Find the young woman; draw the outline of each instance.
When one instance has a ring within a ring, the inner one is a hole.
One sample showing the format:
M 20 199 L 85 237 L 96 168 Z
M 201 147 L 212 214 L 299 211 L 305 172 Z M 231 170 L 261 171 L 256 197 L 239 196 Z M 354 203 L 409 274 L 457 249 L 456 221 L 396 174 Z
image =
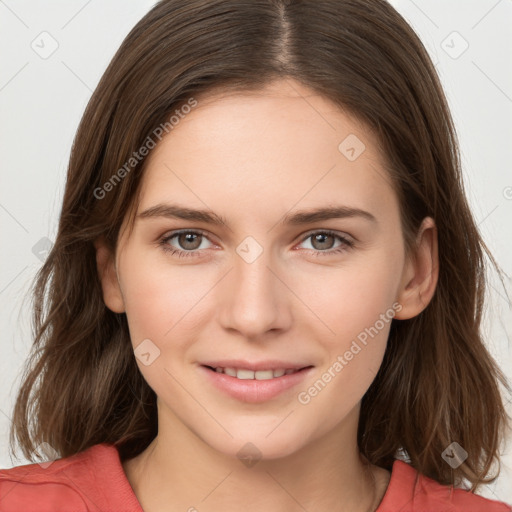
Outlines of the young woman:
M 496 478 L 489 475 L 508 421 L 498 385 L 510 386 L 487 351 L 479 329 L 485 288 L 485 254 L 495 263 L 479 234 L 463 191 L 455 130 L 437 74 L 420 40 L 399 14 L 384 0 L 161 1 L 134 27 L 111 62 L 90 101 L 74 141 L 56 243 L 39 273 L 34 292 L 35 343 L 15 406 L 11 436 L 30 460 L 41 454 L 55 460 L 0 470 L 0 511 L 15 511 L 271 511 L 511 511 L 510 505 L 475 495 L 479 486 Z

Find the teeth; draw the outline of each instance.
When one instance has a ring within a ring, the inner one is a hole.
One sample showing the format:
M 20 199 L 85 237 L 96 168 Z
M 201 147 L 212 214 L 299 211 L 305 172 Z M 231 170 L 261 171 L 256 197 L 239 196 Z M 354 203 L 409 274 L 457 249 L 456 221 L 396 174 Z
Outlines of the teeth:
M 239 379 L 254 379 L 255 375 L 255 372 L 250 370 L 240 369 L 238 370 L 236 370 L 236 377 Z
M 256 380 L 268 380 L 274 378 L 274 375 L 272 370 L 261 370 L 263 371 L 258 371 L 254 372 L 254 376 Z
M 230 376 L 235 377 L 242 380 L 248 380 L 252 379 L 259 380 L 267 380 L 289 374 L 294 373 L 299 370 L 290 369 L 264 370 L 253 371 L 245 369 L 225 368 L 218 367 L 214 369 L 218 373 L 224 373 Z

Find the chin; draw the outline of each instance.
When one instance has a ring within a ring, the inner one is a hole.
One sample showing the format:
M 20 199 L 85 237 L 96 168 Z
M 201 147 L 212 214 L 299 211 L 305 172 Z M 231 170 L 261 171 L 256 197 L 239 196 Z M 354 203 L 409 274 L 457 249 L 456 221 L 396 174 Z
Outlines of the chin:
M 238 459 L 249 467 L 259 460 L 273 460 L 287 457 L 299 451 L 305 446 L 307 439 L 304 430 L 295 432 L 290 432 L 290 425 L 286 428 L 285 424 L 288 420 L 287 418 L 283 423 L 276 428 L 276 422 L 268 422 L 268 427 L 237 429 L 226 427 L 233 436 L 232 439 L 228 434 L 219 436 L 214 439 L 202 439 L 207 443 L 215 450 L 231 457 Z

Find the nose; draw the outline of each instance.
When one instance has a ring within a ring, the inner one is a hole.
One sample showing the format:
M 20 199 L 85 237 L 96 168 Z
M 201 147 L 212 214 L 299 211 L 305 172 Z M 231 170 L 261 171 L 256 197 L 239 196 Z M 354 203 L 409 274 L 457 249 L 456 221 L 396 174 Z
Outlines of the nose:
M 259 256 L 253 261 L 243 255 L 235 254 L 233 260 L 233 268 L 220 284 L 219 293 L 219 321 L 224 329 L 236 331 L 245 338 L 254 340 L 263 337 L 270 331 L 288 330 L 292 320 L 291 303 L 293 295 L 286 286 L 282 270 L 272 259 L 269 251 L 263 250 Z

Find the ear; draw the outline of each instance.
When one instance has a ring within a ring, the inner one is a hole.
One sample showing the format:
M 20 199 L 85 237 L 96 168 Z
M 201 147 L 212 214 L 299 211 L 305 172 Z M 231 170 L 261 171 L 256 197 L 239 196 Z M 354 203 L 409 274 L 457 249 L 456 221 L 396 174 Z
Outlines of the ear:
M 438 279 L 438 271 L 439 267 L 437 229 L 434 220 L 430 217 L 426 217 L 421 224 L 416 241 L 416 248 L 407 260 L 398 292 L 397 301 L 402 305 L 402 309 L 395 314 L 395 318 L 404 320 L 415 317 L 426 308 L 434 294 Z
M 94 241 L 94 245 L 96 249 L 96 260 L 98 272 L 102 287 L 103 293 L 103 299 L 107 307 L 112 311 L 118 313 L 123 313 L 125 310 L 124 302 L 119 283 L 115 266 L 115 256 L 109 248 L 103 236 Z

